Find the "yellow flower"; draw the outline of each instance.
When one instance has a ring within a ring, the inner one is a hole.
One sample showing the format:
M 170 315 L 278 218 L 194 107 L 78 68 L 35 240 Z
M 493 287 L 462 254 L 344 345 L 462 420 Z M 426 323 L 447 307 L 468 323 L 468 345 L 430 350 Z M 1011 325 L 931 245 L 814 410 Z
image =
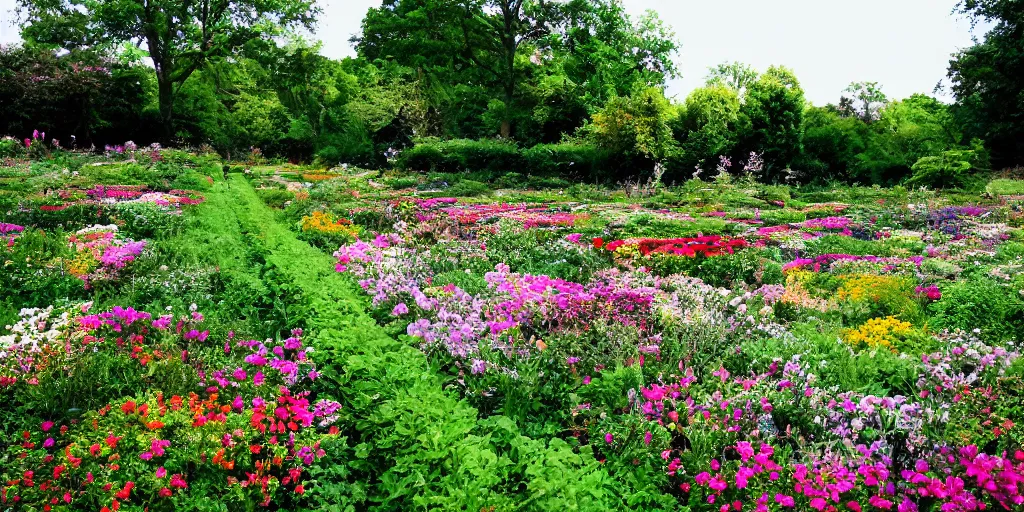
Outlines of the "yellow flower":
M 846 277 L 838 292 L 838 298 L 844 300 L 848 299 L 853 301 L 868 300 L 877 302 L 895 290 L 900 290 L 906 287 L 905 281 L 901 278 L 894 276 L 864 274 Z
M 345 219 L 339 219 L 329 212 L 316 211 L 310 216 L 303 217 L 301 221 L 301 230 L 304 232 L 314 232 L 323 234 L 340 235 L 353 238 L 358 234 L 358 229 L 349 221 Z
M 899 351 L 896 346 L 914 332 L 914 326 L 908 322 L 902 321 L 892 316 L 881 318 L 872 318 L 856 329 L 848 329 L 843 334 L 843 340 L 854 347 L 885 348 L 895 353 Z

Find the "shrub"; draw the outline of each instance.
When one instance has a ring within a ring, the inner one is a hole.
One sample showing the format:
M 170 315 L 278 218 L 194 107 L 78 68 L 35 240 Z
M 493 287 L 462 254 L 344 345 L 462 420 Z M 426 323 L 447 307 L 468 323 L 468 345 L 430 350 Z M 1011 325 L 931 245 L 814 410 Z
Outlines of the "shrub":
M 636 237 L 641 238 L 682 238 L 732 233 L 733 229 L 726 221 L 716 218 L 699 218 L 692 221 L 684 221 L 660 218 L 649 214 L 641 214 L 633 217 L 626 223 L 619 237 L 624 238 Z
M 479 140 L 458 139 L 446 141 L 424 141 L 404 151 L 399 158 L 399 167 L 418 172 L 435 172 L 458 173 L 484 171 L 496 175 L 520 168 L 522 163 L 519 151 L 515 144 L 492 140 Z
M 530 174 L 549 177 L 556 176 L 565 178 L 582 177 L 590 178 L 596 174 L 595 170 L 608 165 L 608 155 L 594 146 L 582 144 L 560 143 L 562 144 L 545 144 L 537 145 L 522 152 L 523 168 Z
M 913 283 L 908 279 L 896 276 L 863 274 L 842 275 L 837 297 L 842 303 L 846 317 L 857 323 L 876 317 L 895 316 L 902 320 L 917 324 L 921 319 L 922 312 Z
M 969 332 L 974 329 L 979 329 L 983 335 L 1001 340 L 1010 339 L 1020 339 L 1024 332 L 1024 309 L 1014 289 L 1003 286 L 988 278 L 980 278 L 975 280 L 963 281 L 942 287 L 942 300 L 931 303 L 929 309 L 933 314 L 931 321 L 935 328 L 958 329 Z
M 940 156 L 929 156 L 920 158 L 912 167 L 912 175 L 907 181 L 907 185 L 918 186 L 926 186 L 936 188 L 961 187 L 966 185 L 972 174 L 978 170 L 980 156 L 975 150 L 951 150 L 943 152 Z
M 23 154 L 24 150 L 23 142 L 17 140 L 11 137 L 0 138 L 0 158 L 11 158 L 20 156 Z
M 358 237 L 359 229 L 346 219 L 339 218 L 330 212 L 314 211 L 309 215 L 302 218 L 298 224 L 300 232 L 299 238 L 306 241 L 315 246 L 333 251 L 341 245 L 354 241 Z
M 210 183 L 207 177 L 196 172 L 189 172 L 178 176 L 170 185 L 171 189 L 204 191 L 210 189 Z
M 389 181 L 388 185 L 391 189 L 395 190 L 399 190 L 408 188 L 412 188 L 416 187 L 419 183 L 418 179 L 414 177 L 401 177 L 399 178 L 395 178 Z

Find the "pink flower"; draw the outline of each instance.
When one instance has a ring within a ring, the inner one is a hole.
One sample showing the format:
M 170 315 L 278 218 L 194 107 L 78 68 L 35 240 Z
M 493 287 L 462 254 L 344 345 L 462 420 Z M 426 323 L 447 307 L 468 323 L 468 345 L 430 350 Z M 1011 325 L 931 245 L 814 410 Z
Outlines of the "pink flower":
M 779 504 L 784 507 L 791 508 L 795 506 L 795 501 L 793 497 L 787 495 L 779 494 L 775 494 L 775 501 Z
M 47 432 L 54 426 L 54 422 L 50 421 L 44 421 L 41 425 L 41 429 L 45 432 Z
M 166 469 L 164 467 L 160 467 L 156 470 L 155 474 L 156 478 L 162 478 L 166 477 L 167 473 Z
M 892 508 L 892 502 L 883 498 L 880 496 L 873 496 L 869 498 L 869 504 L 875 507 L 888 510 Z
M 907 497 L 904 497 L 902 502 L 897 507 L 898 512 L 918 512 L 918 506 Z
M 606 433 L 604 437 L 606 443 L 608 444 L 612 444 L 614 440 L 614 437 L 612 433 Z
M 180 474 L 175 474 L 171 477 L 170 486 L 174 488 L 180 488 L 182 489 L 187 488 L 187 484 L 182 475 Z
M 55 440 L 51 437 L 49 437 L 44 441 L 43 446 L 43 448 L 46 449 L 52 448 L 55 444 Z

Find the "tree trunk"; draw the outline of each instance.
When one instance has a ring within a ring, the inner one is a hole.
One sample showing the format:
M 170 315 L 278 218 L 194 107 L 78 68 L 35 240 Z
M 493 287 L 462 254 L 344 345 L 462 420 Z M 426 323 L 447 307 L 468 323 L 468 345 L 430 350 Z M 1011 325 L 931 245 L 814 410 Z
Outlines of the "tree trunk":
M 173 118 L 173 83 L 160 73 L 157 72 L 159 109 L 161 118 L 163 143 L 166 145 L 171 145 L 173 134 L 173 128 L 172 124 Z
M 506 139 L 511 138 L 512 124 L 511 116 L 512 104 L 514 97 L 514 93 L 515 85 L 513 81 L 505 85 L 504 103 L 505 103 L 500 126 L 500 136 Z

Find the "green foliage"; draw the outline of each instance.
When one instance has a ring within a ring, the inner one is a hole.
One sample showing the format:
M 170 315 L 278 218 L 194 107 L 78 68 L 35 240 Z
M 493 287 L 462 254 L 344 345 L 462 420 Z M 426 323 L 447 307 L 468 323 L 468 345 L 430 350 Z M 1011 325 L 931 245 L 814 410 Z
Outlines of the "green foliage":
M 935 328 L 960 329 L 968 332 L 974 329 L 980 329 L 984 336 L 1000 340 L 1019 339 L 1024 333 L 1024 304 L 1014 289 L 996 282 L 986 277 L 981 277 L 970 280 L 964 280 L 942 287 L 942 300 L 932 303 L 929 307 L 929 312 L 933 314 L 931 321 Z
M 592 122 L 587 129 L 588 138 L 599 148 L 614 152 L 638 156 L 655 161 L 664 159 L 675 151 L 675 144 L 669 124 L 677 113 L 671 107 L 661 88 L 646 87 L 635 91 L 629 96 L 621 96 L 610 99 L 603 109 L 592 116 Z
M 740 100 L 734 89 L 721 85 L 715 85 L 694 90 L 686 99 L 679 116 L 673 123 L 673 132 L 680 145 L 680 153 L 677 164 L 680 177 L 688 177 L 694 168 L 699 167 L 704 171 L 708 171 L 718 164 L 718 156 L 731 154 L 736 141 L 736 131 L 739 120 Z
M 660 218 L 649 214 L 640 214 L 632 217 L 627 221 L 620 234 L 621 238 L 678 238 L 713 235 L 729 234 L 733 226 L 718 218 L 700 218 L 690 221 L 684 221 Z
M 547 177 L 582 178 L 591 179 L 595 176 L 601 174 L 603 169 L 610 165 L 607 154 L 590 145 L 570 143 L 544 144 L 522 150 L 522 167 L 527 173 Z
M 507 172 L 520 169 L 520 153 L 515 144 L 492 140 L 459 140 L 439 141 L 434 140 L 422 142 L 404 151 L 400 156 L 399 165 L 404 168 L 419 172 L 432 172 L 455 173 L 478 172 L 490 173 L 495 176 Z
M 918 94 L 898 102 L 893 102 L 881 109 L 878 121 L 871 124 L 871 133 L 866 151 L 858 157 L 861 161 L 856 176 L 872 183 L 895 183 L 909 174 L 914 163 L 923 157 L 937 155 L 946 150 L 952 149 L 961 141 L 947 106 L 933 98 Z
M 843 117 L 831 107 L 810 107 L 805 111 L 804 122 L 803 153 L 794 165 L 806 177 L 806 181 L 826 182 L 830 180 L 849 180 L 857 171 L 860 161 L 858 157 L 867 148 L 868 130 L 867 125 L 859 118 L 851 116 Z
M 165 139 L 169 141 L 173 133 L 175 90 L 185 84 L 191 75 L 211 60 L 232 55 L 236 46 L 263 36 L 271 36 L 283 29 L 311 26 L 317 10 L 311 1 L 275 1 L 265 2 L 235 1 L 212 4 L 163 0 L 149 3 L 143 8 L 131 0 L 98 3 L 82 0 L 62 0 L 54 2 L 26 0 L 20 4 L 29 22 L 25 32 L 26 39 L 63 48 L 93 47 L 108 48 L 145 40 L 156 72 L 160 117 Z
M 985 139 L 993 155 L 993 162 L 998 167 L 1008 167 L 1024 163 L 1024 111 L 1019 104 L 1024 87 L 1024 40 L 1020 36 L 1024 21 L 1024 5 L 1014 0 L 964 0 L 957 3 L 956 11 L 971 18 L 973 24 L 987 24 L 990 28 L 983 39 L 953 55 L 947 75 L 951 82 L 951 89 L 957 100 L 953 110 L 967 136 Z
M 142 128 L 143 110 L 147 103 L 145 80 L 149 75 L 142 66 L 129 66 L 104 58 L 101 52 L 76 49 L 68 54 L 60 54 L 50 49 L 28 45 L 0 47 L 0 135 L 14 135 L 19 140 L 32 137 L 33 129 L 47 133 L 47 140 L 40 142 L 52 147 L 52 140 L 57 139 L 63 147 L 85 148 L 92 142 L 100 146 L 104 144 L 119 144 L 134 137 L 148 138 L 149 134 Z M 3 142 L 0 158 L 14 156 L 8 142 Z
M 1020 180 L 1006 179 L 993 179 L 985 188 L 986 192 L 996 195 L 1017 195 L 1024 194 L 1024 181 Z
M 744 124 L 749 123 L 749 129 L 740 145 L 742 149 L 741 155 L 751 152 L 762 153 L 765 163 L 762 179 L 771 182 L 781 182 L 784 178 L 784 172 L 802 152 L 803 122 L 805 103 L 803 90 L 794 74 L 785 67 L 771 67 L 749 86 L 740 111 Z
M 25 150 L 23 142 L 13 138 L 14 137 L 4 137 L 0 139 L 0 158 L 12 158 L 20 156 L 24 153 Z
M 943 152 L 940 156 L 921 157 L 913 166 L 911 177 L 907 180 L 907 184 L 913 186 L 926 186 L 935 188 L 960 187 L 966 185 L 972 174 L 978 171 L 979 154 L 972 150 L 952 150 Z
M 287 202 L 294 200 L 295 194 L 287 190 L 279 188 L 258 189 L 257 194 L 261 200 L 269 206 L 275 208 L 283 208 Z

